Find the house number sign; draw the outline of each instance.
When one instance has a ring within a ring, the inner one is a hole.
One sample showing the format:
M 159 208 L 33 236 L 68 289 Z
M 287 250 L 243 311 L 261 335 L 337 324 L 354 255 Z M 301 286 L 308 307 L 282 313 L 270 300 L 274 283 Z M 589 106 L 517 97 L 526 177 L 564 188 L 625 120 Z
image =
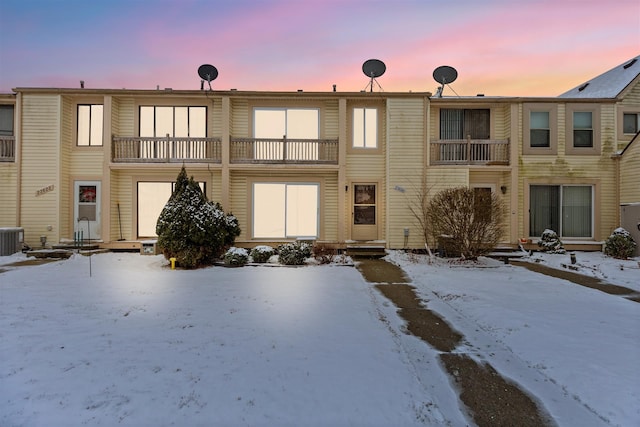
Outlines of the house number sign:
M 36 192 L 35 196 L 37 197 L 52 191 L 54 190 L 54 185 L 49 185 L 47 186 L 42 188 L 36 191 Z

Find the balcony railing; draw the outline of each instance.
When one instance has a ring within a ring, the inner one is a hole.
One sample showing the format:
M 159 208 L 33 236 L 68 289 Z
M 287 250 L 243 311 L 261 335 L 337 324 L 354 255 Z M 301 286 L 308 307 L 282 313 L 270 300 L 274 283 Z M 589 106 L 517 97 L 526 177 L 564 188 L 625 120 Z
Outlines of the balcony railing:
M 291 139 L 285 138 L 279 139 L 257 138 L 232 138 L 230 149 L 230 163 L 264 164 L 338 164 L 338 139 Z
M 221 163 L 221 138 L 206 138 L 172 137 L 165 137 L 113 137 L 112 150 L 112 161 L 119 163 L 202 163 Z
M 15 161 L 15 136 L 8 136 L 0 135 L 0 162 L 11 162 Z
M 477 140 L 467 139 L 465 140 L 438 140 L 430 142 L 430 161 L 431 165 L 509 165 L 510 151 L 509 140 Z

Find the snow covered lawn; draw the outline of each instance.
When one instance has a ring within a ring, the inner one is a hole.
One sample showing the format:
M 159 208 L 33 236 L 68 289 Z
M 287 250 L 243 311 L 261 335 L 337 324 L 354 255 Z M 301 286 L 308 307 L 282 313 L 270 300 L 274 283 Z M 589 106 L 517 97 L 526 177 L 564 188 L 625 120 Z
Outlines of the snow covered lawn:
M 464 425 L 468 423 L 447 374 L 438 361 L 437 352 L 413 336 L 407 335 L 394 307 L 350 266 L 208 268 L 192 271 L 170 270 L 162 257 L 112 253 L 92 256 L 89 278 L 89 258 L 80 256 L 40 266 L 1 267 L 24 258 L 22 254 L 0 258 L 0 294 L 0 426 L 170 426 L 226 425 L 239 426 L 367 426 Z M 493 268 L 470 268 L 429 265 L 395 251 L 388 258 L 404 267 L 431 310 L 438 312 L 465 335 L 468 354 L 486 361 L 537 397 L 561 426 L 633 425 L 640 417 L 639 338 L 640 304 L 511 266 L 498 264 Z

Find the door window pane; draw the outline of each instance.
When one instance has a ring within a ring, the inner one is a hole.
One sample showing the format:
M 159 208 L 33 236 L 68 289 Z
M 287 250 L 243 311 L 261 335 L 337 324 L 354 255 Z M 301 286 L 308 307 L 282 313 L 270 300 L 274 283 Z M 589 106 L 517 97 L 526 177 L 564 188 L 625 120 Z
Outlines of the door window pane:
M 562 208 L 563 212 L 562 217 L 562 236 L 567 237 L 591 237 L 592 221 L 592 188 L 588 186 L 563 186 L 562 197 Z

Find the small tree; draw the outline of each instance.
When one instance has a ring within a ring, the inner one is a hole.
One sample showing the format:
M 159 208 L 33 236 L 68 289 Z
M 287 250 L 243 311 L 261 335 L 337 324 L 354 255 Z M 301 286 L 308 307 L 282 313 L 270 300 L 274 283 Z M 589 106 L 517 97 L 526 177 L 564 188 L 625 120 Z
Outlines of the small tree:
M 198 185 L 192 178 L 188 178 L 184 166 L 176 179 L 176 185 L 174 191 L 161 213 L 156 226 L 156 232 L 158 236 L 158 244 L 161 248 L 166 259 L 175 258 L 179 265 L 185 268 L 195 268 L 207 265 L 212 265 L 234 242 L 240 231 L 237 219 L 233 215 L 225 214 L 220 204 L 208 201 Z
M 619 259 L 626 259 L 631 257 L 636 247 L 636 243 L 629 232 L 625 229 L 620 227 L 613 231 L 613 232 L 607 239 L 605 243 L 604 253 L 609 256 Z
M 460 254 L 463 258 L 474 259 L 493 250 L 502 236 L 503 209 L 502 204 L 498 196 L 492 193 L 479 192 L 467 187 L 459 187 L 439 191 L 428 204 L 426 216 L 431 225 L 431 229 L 436 240 L 442 236 L 447 236 L 451 250 Z

